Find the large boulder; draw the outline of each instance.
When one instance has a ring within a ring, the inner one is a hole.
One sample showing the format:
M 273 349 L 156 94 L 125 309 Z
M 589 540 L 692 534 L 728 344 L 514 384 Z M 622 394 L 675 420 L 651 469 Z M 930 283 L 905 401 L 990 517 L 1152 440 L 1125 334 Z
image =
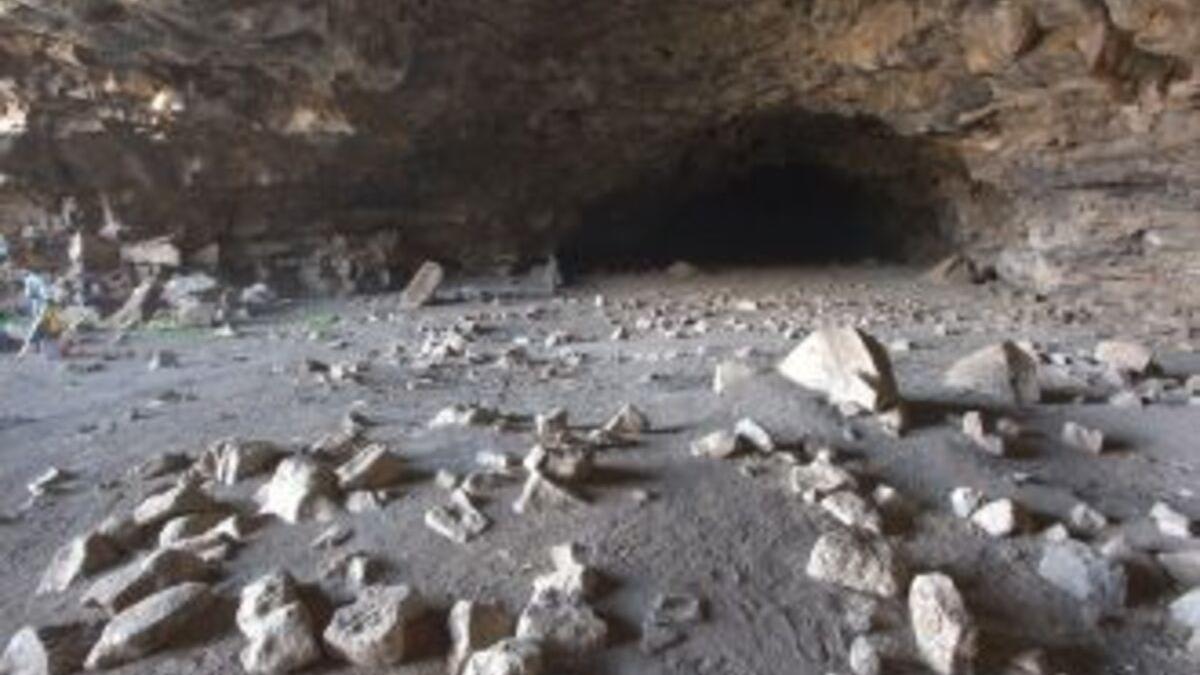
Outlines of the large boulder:
M 955 362 L 945 373 L 944 382 L 948 387 L 968 393 L 996 404 L 1005 405 L 1027 405 L 1039 402 L 1041 397 L 1037 360 L 1025 350 L 1011 341 L 1006 341 L 979 350 Z

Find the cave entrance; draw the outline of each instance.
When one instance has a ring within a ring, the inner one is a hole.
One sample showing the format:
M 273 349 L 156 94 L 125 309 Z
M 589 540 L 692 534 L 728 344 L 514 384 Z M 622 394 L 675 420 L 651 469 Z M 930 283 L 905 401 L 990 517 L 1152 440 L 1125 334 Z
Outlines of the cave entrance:
M 955 247 L 950 237 L 961 230 L 957 207 L 969 184 L 965 170 L 936 147 L 898 134 L 876 122 L 830 116 L 789 117 L 758 119 L 702 136 L 677 155 L 670 167 L 640 176 L 628 186 L 597 199 L 583 210 L 579 224 L 557 251 L 565 267 L 572 272 L 626 271 L 661 267 L 685 260 L 711 268 L 760 266 L 848 264 L 869 261 L 923 264 Z

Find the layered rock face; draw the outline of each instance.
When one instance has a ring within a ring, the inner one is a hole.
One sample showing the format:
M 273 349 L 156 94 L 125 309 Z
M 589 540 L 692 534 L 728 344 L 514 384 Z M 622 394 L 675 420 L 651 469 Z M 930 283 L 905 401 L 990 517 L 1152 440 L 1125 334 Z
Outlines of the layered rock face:
M 27 259 L 65 260 L 64 234 L 78 228 L 130 241 L 171 234 L 187 259 L 213 264 L 236 276 L 292 280 L 319 292 L 387 286 L 425 257 L 436 257 L 473 266 L 507 264 L 551 251 L 580 227 L 602 227 L 611 215 L 700 192 L 713 183 L 767 165 L 804 163 L 870 186 L 895 215 L 883 230 L 907 253 L 964 247 L 990 259 L 1007 278 L 1041 288 L 1185 284 L 1199 276 L 1200 116 L 1200 79 L 1192 72 L 1200 51 L 1200 5 L 1190 0 L 504 0 L 353 0 L 232 2 L 228 0 L 0 0 L 0 228 Z

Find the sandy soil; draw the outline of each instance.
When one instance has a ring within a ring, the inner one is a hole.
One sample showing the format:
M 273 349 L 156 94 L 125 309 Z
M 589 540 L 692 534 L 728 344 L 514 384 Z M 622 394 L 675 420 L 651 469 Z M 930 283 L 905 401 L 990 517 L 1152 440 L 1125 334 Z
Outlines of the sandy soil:
M 908 269 L 861 268 L 723 272 L 679 280 L 660 273 L 588 279 L 553 298 L 494 283 L 472 288 L 504 292 L 489 300 L 472 291 L 460 301 L 405 313 L 392 296 L 286 305 L 227 339 L 192 331 L 96 335 L 69 361 L 0 359 L 0 510 L 15 516 L 0 528 L 0 638 L 29 623 L 86 615 L 77 603 L 85 583 L 58 597 L 34 597 L 39 577 L 58 546 L 112 514 L 126 512 L 170 478 L 142 482 L 130 469 L 165 451 L 197 453 L 221 437 L 263 438 L 299 447 L 334 429 L 354 404 L 380 424 L 369 432 L 411 460 L 413 478 L 383 512 L 345 517 L 356 533 L 344 549 L 369 551 L 388 563 L 383 579 L 412 584 L 438 607 L 463 597 L 494 599 L 517 612 L 528 597 L 531 580 L 548 567 L 547 547 L 569 540 L 588 544 L 612 588 L 596 605 L 614 627 L 613 646 L 585 662 L 554 671 L 571 673 L 808 674 L 847 672 L 846 653 L 854 634 L 842 619 L 853 595 L 809 579 L 803 570 L 815 538 L 836 525 L 787 488 L 787 463 L 762 456 L 720 462 L 691 457 L 688 442 L 749 414 L 792 445 L 835 446 L 853 470 L 898 488 L 919 511 L 909 526 L 891 535 L 914 570 L 944 569 L 956 579 L 983 630 L 985 673 L 1021 648 L 1043 647 L 1066 673 L 1185 675 L 1199 667 L 1184 652 L 1185 636 L 1167 624 L 1161 608 L 1179 593 L 1158 579 L 1133 596 L 1127 613 L 1098 626 L 1085 622 L 1075 602 L 1037 577 L 1037 531 L 1007 540 L 993 540 L 951 515 L 945 495 L 955 486 L 972 485 L 995 497 L 1013 496 L 1037 516 L 1039 528 L 1062 518 L 1078 499 L 1098 508 L 1149 551 L 1199 544 L 1164 540 L 1147 525 L 1146 512 L 1160 499 L 1200 519 L 1200 406 L 1169 402 L 1132 410 L 1078 398 L 1007 412 L 1027 429 L 1023 452 L 1014 458 L 994 458 L 970 446 L 949 417 L 967 403 L 939 386 L 940 372 L 955 359 L 1000 338 L 1027 339 L 1065 353 L 1089 352 L 1100 337 L 1130 333 L 1155 345 L 1171 375 L 1200 374 L 1200 357 L 1180 350 L 1177 339 L 1118 309 L 1089 304 L 1085 313 L 993 287 L 933 287 Z M 444 540 L 423 526 L 423 511 L 446 498 L 430 478 L 437 469 L 464 471 L 482 449 L 522 454 L 533 444 L 527 429 L 427 429 L 439 408 L 477 402 L 525 417 L 562 405 L 580 425 L 598 424 L 628 401 L 648 412 L 656 429 L 636 447 L 600 455 L 601 474 L 577 487 L 591 505 L 568 512 L 518 516 L 510 510 L 519 482 L 482 507 L 495 524 L 467 546 Z M 893 355 L 902 391 L 923 411 L 918 428 L 896 440 L 868 420 L 847 420 L 814 395 L 767 374 L 718 397 L 710 388 L 714 365 L 737 354 L 768 367 L 824 320 L 857 322 L 886 343 L 907 338 L 914 349 Z M 232 598 L 242 584 L 275 567 L 287 568 L 303 581 L 320 582 L 321 553 L 309 545 L 325 524 L 266 526 L 227 563 L 219 589 Z M 638 629 L 650 598 L 665 591 L 702 597 L 708 618 L 680 645 L 653 656 L 639 650 Z M 118 669 L 120 673 L 236 673 L 241 637 L 214 621 L 216 637 Z M 419 369 L 417 355 L 425 335 L 467 319 L 478 323 L 468 358 Z M 1065 419 L 1105 430 L 1117 449 L 1096 457 L 1063 446 L 1057 437 Z M 301 367 L 307 359 L 369 362 L 361 383 L 324 384 Z M 64 491 L 26 507 L 26 484 L 52 465 L 77 474 Z M 495 357 L 525 338 L 532 364 L 501 368 Z M 704 319 L 704 335 L 637 325 L 651 315 L 672 326 Z M 163 347 L 179 353 L 180 367 L 148 371 L 150 353 Z M 387 672 L 441 673 L 441 661 L 428 659 Z M 245 504 L 258 482 L 218 492 Z M 560 330 L 571 340 L 548 348 L 545 338 Z M 618 324 L 630 331 L 627 341 L 609 339 Z M 903 617 L 903 604 L 885 605 L 883 613 Z M 351 672 L 330 662 L 319 672 Z

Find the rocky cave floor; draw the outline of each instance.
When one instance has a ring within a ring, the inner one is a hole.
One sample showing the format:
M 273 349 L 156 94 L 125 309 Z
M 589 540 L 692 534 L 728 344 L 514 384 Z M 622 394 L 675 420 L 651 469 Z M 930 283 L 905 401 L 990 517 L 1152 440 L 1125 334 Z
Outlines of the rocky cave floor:
M 995 285 L 936 286 L 910 268 L 862 267 L 722 271 L 682 278 L 659 272 L 589 277 L 553 296 L 514 281 L 469 282 L 449 301 L 405 312 L 394 295 L 289 303 L 237 327 L 236 335 L 149 329 L 88 335 L 70 359 L 0 357 L 0 511 L 10 514 L 0 529 L 0 637 L 26 626 L 103 616 L 79 605 L 93 578 L 78 580 L 63 593 L 35 594 L 58 548 L 176 483 L 179 474 L 145 477 L 166 452 L 198 456 L 224 437 L 268 440 L 296 452 L 343 428 L 351 410 L 368 438 L 402 456 L 405 470 L 395 486 L 379 492 L 379 509 L 334 515 L 352 533 L 321 549 L 312 544 L 332 523 L 261 520 L 227 553 L 213 587 L 221 598 L 200 635 L 174 636 L 169 648 L 114 669 L 114 673 L 241 673 L 237 655 L 246 642 L 231 620 L 240 588 L 274 569 L 284 567 L 330 606 L 354 600 L 354 591 L 331 562 L 359 551 L 369 557 L 379 582 L 410 584 L 437 611 L 463 598 L 496 602 L 517 615 L 530 597 L 533 580 L 551 569 L 550 547 L 575 541 L 606 582 L 591 604 L 608 624 L 607 646 L 574 660 L 557 660 L 547 673 L 849 674 L 848 652 L 857 635 L 870 634 L 888 672 L 919 672 L 904 589 L 893 598 L 875 598 L 811 578 L 805 570 L 818 537 L 844 526 L 793 488 L 791 471 L 827 449 L 870 496 L 877 484 L 896 488 L 901 501 L 883 505 L 886 537 L 911 572 L 943 571 L 955 581 L 979 630 L 978 672 L 1185 675 L 1198 669 L 1187 631 L 1168 619 L 1168 606 L 1188 589 L 1157 562 L 1157 554 L 1200 549 L 1200 539 L 1169 536 L 1149 513 L 1157 502 L 1200 520 L 1200 406 L 1186 379 L 1200 373 L 1200 355 L 1135 308 L 1039 299 Z M 901 392 L 914 414 L 911 428 L 896 438 L 869 415 L 845 416 L 818 394 L 791 384 L 772 369 L 812 328 L 825 323 L 856 325 L 889 346 Z M 580 438 L 628 403 L 644 412 L 651 426 L 628 446 L 596 450 L 592 473 L 560 483 L 581 501 L 512 511 L 524 480 L 520 461 L 534 444 L 533 416 L 562 407 Z M 941 383 L 948 365 L 979 348 L 1007 339 L 1032 342 L 1042 357 L 1043 402 L 1011 408 L 983 405 Z M 1039 562 L 1059 522 L 1118 561 L 1130 578 L 1127 602 L 1097 621 L 1092 601 L 1072 597 L 1039 575 Z M 512 478 L 492 484 L 474 500 L 491 525 L 463 544 L 427 528 L 425 512 L 448 502 L 447 477 L 478 471 L 477 454 L 499 452 L 512 457 Z M 1024 515 L 1011 536 L 991 536 L 951 511 L 950 492 L 965 485 L 991 500 L 1010 498 Z M 1091 357 L 1098 341 L 1120 335 L 1154 347 L 1161 374 L 1124 380 L 1104 376 Z M 693 456 L 691 442 L 750 417 L 770 432 L 778 448 L 773 454 L 750 449 L 726 459 Z M 654 598 L 666 594 L 700 600 L 704 618 L 673 628 L 671 644 L 651 646 L 642 627 Z M 1021 427 L 1005 456 L 993 455 L 963 434 L 960 418 L 967 409 L 1010 418 Z M 327 657 L 313 672 L 445 673 L 444 648 L 431 645 L 400 668 L 349 667 Z M 271 474 L 209 488 L 217 498 L 248 518 L 257 512 L 251 497 Z M 429 426 L 439 411 L 456 404 L 492 409 L 504 415 L 502 423 Z M 1104 432 L 1105 448 L 1099 455 L 1064 443 L 1061 430 L 1067 421 Z M 733 360 L 761 369 L 714 392 L 714 369 Z M 1044 649 L 1049 669 L 1016 670 L 1013 658 L 1029 649 Z M 28 486 L 53 467 L 64 473 L 31 499 Z M 1080 517 L 1080 502 L 1106 516 L 1106 526 Z M 177 355 L 179 363 L 147 368 L 154 353 Z

